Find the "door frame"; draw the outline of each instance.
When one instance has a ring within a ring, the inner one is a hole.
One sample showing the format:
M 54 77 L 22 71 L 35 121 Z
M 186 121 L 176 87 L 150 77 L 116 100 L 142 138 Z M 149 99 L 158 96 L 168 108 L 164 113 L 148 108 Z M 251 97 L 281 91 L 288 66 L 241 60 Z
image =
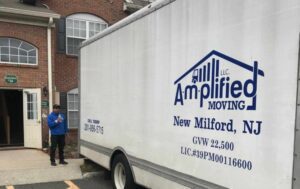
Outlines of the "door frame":
M 40 106 L 40 110 L 39 115 L 40 113 L 41 126 L 41 130 L 40 134 L 41 138 L 41 145 L 42 143 L 42 135 L 43 137 L 42 133 L 43 129 L 42 118 L 42 110 L 41 106 L 42 98 L 42 89 L 40 88 L 30 88 L 14 87 L 0 87 L 0 90 L 18 90 L 22 92 L 22 96 L 23 110 L 22 109 L 23 113 L 23 134 L 24 136 L 23 140 L 24 142 L 23 147 L 28 148 L 32 148 L 30 147 L 25 147 L 25 123 L 24 125 L 25 116 L 26 116 L 28 115 L 24 115 L 24 100 L 23 98 L 24 90 L 33 89 L 39 89 L 41 91 L 41 95 L 40 102 L 39 101 L 38 106 Z M 42 149 L 42 146 L 41 147 Z

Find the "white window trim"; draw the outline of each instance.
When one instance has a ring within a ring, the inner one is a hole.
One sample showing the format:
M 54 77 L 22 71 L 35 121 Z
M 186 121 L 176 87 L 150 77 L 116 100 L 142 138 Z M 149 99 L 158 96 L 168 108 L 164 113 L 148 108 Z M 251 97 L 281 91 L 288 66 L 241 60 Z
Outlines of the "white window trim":
M 38 48 L 35 46 L 27 42 L 17 38 L 5 37 L 0 37 L 1 38 L 5 38 L 14 39 L 18 40 L 22 42 L 21 45 L 24 42 L 29 44 L 35 48 L 36 50 L 36 62 L 35 64 L 31 63 L 20 63 L 22 62 L 18 63 L 14 62 L 1 61 L 1 57 L 0 60 L 0 64 L 6 65 L 4 64 L 15 65 L 20 65 L 33 66 L 37 66 L 38 64 L 39 57 L 37 56 L 39 55 Z M 10 49 L 8 46 L 9 50 L 10 52 Z M 31 56 L 26 56 L 29 57 Z M 6 45 L 5 47 L 7 47 Z
M 79 19 L 84 21 L 88 21 L 101 22 L 104 24 L 107 22 L 105 21 L 99 17 L 92 14 L 86 13 L 74 13 L 76 14 L 69 15 L 67 18 L 75 19 Z
M 105 25 L 105 29 L 106 28 L 108 27 L 108 23 L 107 23 L 102 19 L 96 16 L 89 14 L 78 13 L 71 15 L 66 18 L 66 24 L 68 19 L 75 21 L 73 20 L 81 21 L 85 21 L 86 23 L 86 37 L 77 37 L 71 36 L 69 37 L 67 34 L 67 23 L 65 27 L 66 35 L 65 41 L 66 47 L 66 54 L 69 55 L 73 56 L 77 56 L 79 55 L 75 54 L 68 53 L 68 40 L 66 39 L 71 38 L 73 38 L 86 40 L 90 38 L 89 33 L 89 24 L 90 22 L 95 23 L 99 23 L 101 25 Z
M 67 116 L 68 120 L 67 118 L 68 124 L 68 128 L 71 129 L 80 129 L 76 127 L 70 127 L 69 120 L 69 112 L 79 112 L 79 107 L 78 110 L 69 110 L 69 94 L 77 94 L 79 97 L 79 92 L 78 88 L 76 88 L 72 90 L 67 93 Z M 79 101 L 77 102 L 80 103 Z M 77 99 L 79 100 L 79 98 Z
M 18 65 L 33 66 L 37 66 L 38 64 L 39 63 L 34 64 L 30 63 L 18 63 L 12 62 L 0 61 L 0 64 L 6 65 L 4 64 L 11 65 Z

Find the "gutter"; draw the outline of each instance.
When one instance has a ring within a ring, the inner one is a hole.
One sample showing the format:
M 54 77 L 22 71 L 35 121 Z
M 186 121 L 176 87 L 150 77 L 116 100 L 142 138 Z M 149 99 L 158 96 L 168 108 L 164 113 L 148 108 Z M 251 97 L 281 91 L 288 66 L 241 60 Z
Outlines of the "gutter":
M 143 6 L 134 4 L 132 3 L 124 2 L 123 10 L 125 11 L 134 12 L 138 10 L 143 8 Z
M 48 80 L 49 102 L 49 114 L 52 110 L 53 102 L 53 92 L 52 75 L 52 56 L 51 35 L 51 30 L 53 23 L 53 18 L 51 17 L 50 16 L 47 31 L 47 45 L 48 53 L 47 51 L 48 57 Z
M 33 11 L 29 10 L 19 9 L 4 7 L 0 7 L 0 12 L 7 13 L 18 14 L 30 16 L 42 17 L 46 18 L 59 19 L 60 17 L 60 15 L 59 14 L 51 13 L 41 12 L 37 11 Z

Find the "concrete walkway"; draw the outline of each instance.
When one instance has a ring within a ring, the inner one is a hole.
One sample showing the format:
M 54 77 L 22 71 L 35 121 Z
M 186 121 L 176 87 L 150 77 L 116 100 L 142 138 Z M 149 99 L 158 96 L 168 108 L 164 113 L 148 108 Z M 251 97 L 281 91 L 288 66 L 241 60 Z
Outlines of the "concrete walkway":
M 72 159 L 66 160 L 69 164 L 64 166 L 60 165 L 54 167 L 50 165 L 49 156 L 43 152 L 38 150 L 25 149 L 23 150 L 14 150 L 0 151 L 0 186 L 27 184 L 60 181 L 79 179 L 82 179 L 82 174 L 79 166 L 83 164 L 83 159 Z

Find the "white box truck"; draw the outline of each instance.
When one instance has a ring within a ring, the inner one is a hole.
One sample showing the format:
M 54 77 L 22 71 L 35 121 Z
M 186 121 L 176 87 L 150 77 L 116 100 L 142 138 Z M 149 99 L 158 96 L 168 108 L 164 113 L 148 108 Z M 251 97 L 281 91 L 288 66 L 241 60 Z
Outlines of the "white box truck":
M 80 153 L 103 166 L 112 172 L 115 189 L 134 189 L 136 183 L 152 189 L 276 189 L 300 189 L 300 139 L 299 135 L 297 91 L 298 81 L 300 19 L 300 0 L 158 0 L 83 43 L 80 52 Z

